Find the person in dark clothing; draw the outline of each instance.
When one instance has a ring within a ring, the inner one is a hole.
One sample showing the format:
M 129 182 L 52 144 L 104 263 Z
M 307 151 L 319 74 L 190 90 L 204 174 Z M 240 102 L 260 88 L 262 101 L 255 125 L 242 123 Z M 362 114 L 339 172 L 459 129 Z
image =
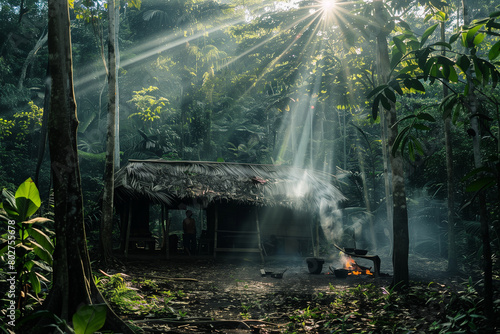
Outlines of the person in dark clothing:
M 192 211 L 187 209 L 186 213 L 186 217 L 183 221 L 183 232 L 184 230 L 183 240 L 185 251 L 190 255 L 195 253 L 196 247 L 196 225 L 195 221 L 192 217 Z

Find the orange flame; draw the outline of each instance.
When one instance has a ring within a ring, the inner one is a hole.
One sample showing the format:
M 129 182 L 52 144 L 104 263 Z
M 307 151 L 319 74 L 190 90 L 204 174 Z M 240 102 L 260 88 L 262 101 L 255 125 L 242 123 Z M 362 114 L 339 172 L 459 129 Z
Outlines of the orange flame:
M 369 275 L 373 275 L 373 273 L 368 269 L 360 267 L 355 261 L 355 260 L 348 255 L 343 255 L 344 265 L 344 269 L 349 270 L 349 275 L 363 275 L 361 274 Z

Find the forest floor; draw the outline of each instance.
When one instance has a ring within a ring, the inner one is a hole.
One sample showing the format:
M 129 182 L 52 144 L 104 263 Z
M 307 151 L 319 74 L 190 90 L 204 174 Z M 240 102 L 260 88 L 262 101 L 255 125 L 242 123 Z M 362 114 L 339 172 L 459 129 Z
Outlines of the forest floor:
M 452 304 L 453 294 L 464 292 L 468 276 L 450 277 L 446 272 L 446 261 L 442 259 L 430 259 L 413 256 L 409 259 L 412 287 L 404 296 L 391 292 L 391 270 L 390 259 L 382 257 L 381 276 L 377 278 L 369 275 L 349 276 L 345 278 L 336 278 L 329 268 L 339 268 L 340 262 L 335 258 L 326 258 L 321 274 L 310 274 L 304 258 L 267 257 L 263 266 L 259 258 L 214 257 L 178 255 L 167 260 L 160 254 L 132 254 L 122 266 L 105 272 L 123 280 L 123 294 L 114 286 L 109 285 L 110 277 L 101 276 L 107 295 L 118 315 L 146 333 L 361 333 L 411 332 L 416 333 L 438 332 L 444 326 L 456 331 L 458 324 L 449 325 L 447 316 L 455 317 L 461 308 L 446 306 Z M 469 322 L 465 326 L 482 326 L 482 320 L 475 312 L 465 316 Z M 274 278 L 269 275 L 262 276 L 261 269 L 275 273 L 283 273 L 283 278 Z M 372 267 L 371 261 L 355 259 L 359 265 Z M 472 309 L 471 305 L 465 305 L 465 309 Z

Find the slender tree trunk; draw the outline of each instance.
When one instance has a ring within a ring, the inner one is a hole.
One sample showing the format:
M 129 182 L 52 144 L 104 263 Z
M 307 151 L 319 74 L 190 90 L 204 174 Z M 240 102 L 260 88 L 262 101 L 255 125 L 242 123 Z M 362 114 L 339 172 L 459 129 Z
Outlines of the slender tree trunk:
M 390 164 L 392 172 L 393 221 L 393 262 L 394 272 L 392 285 L 398 289 L 408 284 L 409 280 L 408 264 L 409 246 L 409 236 L 404 173 L 403 164 L 403 158 L 399 151 L 395 154 L 390 154 Z M 389 32 L 386 27 L 389 21 L 382 0 L 378 0 L 374 2 L 375 6 L 375 14 L 379 30 L 377 36 L 377 69 L 380 82 L 387 83 L 390 71 L 390 64 L 387 39 Z M 384 111 L 387 123 L 388 147 L 388 151 L 392 152 L 393 145 L 398 133 L 397 123 L 397 117 L 395 105 L 391 101 L 391 107 L 389 111 Z
M 105 302 L 95 285 L 92 275 L 86 240 L 83 210 L 83 203 L 76 137 L 78 122 L 76 115 L 76 104 L 73 86 L 69 9 L 67 1 L 49 0 L 48 4 L 49 10 L 49 36 L 48 40 L 49 50 L 49 67 L 52 79 L 51 100 L 51 105 L 48 123 L 48 135 L 51 158 L 51 174 L 53 178 L 54 198 L 55 229 L 57 241 L 54 253 L 53 280 L 51 290 L 44 302 L 43 307 L 68 322 L 81 305 Z M 108 308 L 105 328 L 126 333 L 133 332 Z M 33 333 L 38 332 L 54 332 L 48 328 L 40 326 L 34 326 L 19 332 Z
M 115 30 L 114 37 L 115 66 L 115 106 L 115 118 L 114 153 L 114 167 L 115 171 L 120 170 L 120 149 L 119 126 L 119 105 L 120 107 L 119 98 L 119 72 L 120 62 L 119 39 L 120 17 L 120 0 L 115 0 L 114 13 L 115 11 L 115 22 L 114 26 Z
M 447 269 L 449 273 L 456 273 L 458 269 L 456 249 L 455 216 L 455 212 L 454 208 L 455 204 L 454 197 L 454 180 L 453 173 L 454 169 L 453 162 L 452 135 L 451 137 L 451 110 L 445 110 L 446 116 L 444 120 L 445 143 L 446 153 L 447 186 L 447 199 L 448 241 L 448 267 Z M 441 22 L 440 26 L 441 28 L 441 41 L 445 43 L 445 22 Z M 448 95 L 448 87 L 443 83 L 443 99 Z M 446 56 L 445 46 L 442 50 L 443 56 Z
M 488 215 L 485 192 L 481 190 L 478 195 L 480 212 L 480 217 L 482 244 L 483 270 L 484 274 L 484 308 L 485 314 L 489 321 L 493 323 L 493 290 L 492 267 L 492 258 L 489 231 Z M 480 150 L 481 142 L 481 135 L 479 127 L 478 112 L 478 100 L 475 92 L 475 88 L 473 78 L 473 74 L 468 69 L 467 78 L 467 82 L 469 89 L 469 93 L 467 97 L 468 108 L 471 116 L 470 121 L 475 168 L 482 168 L 482 159 Z M 466 0 L 462 0 L 464 25 L 470 24 L 469 9 L 469 5 Z
M 115 153 L 115 134 L 116 128 L 115 119 L 116 89 L 116 69 L 115 38 L 115 20 L 116 16 L 115 11 L 115 0 L 110 0 L 108 3 L 108 15 L 109 29 L 108 52 L 108 106 L 107 129 L 107 136 L 106 155 L 104 177 L 104 185 L 102 207 L 102 219 L 100 233 L 100 246 L 102 259 L 107 266 L 111 263 L 113 256 L 112 231 L 113 226 L 114 192 Z
M 445 137 L 446 157 L 447 181 L 447 199 L 448 197 L 447 206 L 448 232 L 448 272 L 453 273 L 457 273 L 458 267 L 456 245 L 455 216 L 454 204 L 455 202 L 454 197 L 455 185 L 454 187 L 453 166 L 453 156 L 451 132 L 451 115 L 444 120 Z
M 25 61 L 21 70 L 21 74 L 19 79 L 18 82 L 18 88 L 20 91 L 23 87 L 23 84 L 26 77 L 26 74 L 28 67 L 33 61 L 37 52 L 40 50 L 47 41 L 48 37 L 45 31 L 44 31 L 34 47 L 29 53 Z
M 49 69 L 47 66 L 47 71 L 44 90 L 45 95 L 44 98 L 44 109 L 42 117 L 42 126 L 40 134 L 40 145 L 38 151 L 37 164 L 35 170 L 35 174 L 34 181 L 36 185 L 40 188 L 39 179 L 39 175 L 40 171 L 43 161 L 45 153 L 47 140 L 48 118 L 50 111 L 50 102 L 51 86 L 51 82 Z

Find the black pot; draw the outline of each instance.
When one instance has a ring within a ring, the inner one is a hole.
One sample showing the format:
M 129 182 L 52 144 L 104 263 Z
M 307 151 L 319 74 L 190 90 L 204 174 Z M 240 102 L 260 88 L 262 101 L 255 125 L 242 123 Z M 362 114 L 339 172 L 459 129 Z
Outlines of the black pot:
M 307 258 L 306 260 L 308 267 L 309 273 L 314 274 L 319 274 L 321 273 L 324 262 L 325 262 L 324 259 L 318 258 Z
M 365 255 L 369 252 L 366 250 L 358 249 L 354 249 L 354 253 L 357 255 Z
M 345 269 L 336 269 L 335 268 L 334 273 L 337 278 L 346 278 L 348 275 L 349 271 Z

